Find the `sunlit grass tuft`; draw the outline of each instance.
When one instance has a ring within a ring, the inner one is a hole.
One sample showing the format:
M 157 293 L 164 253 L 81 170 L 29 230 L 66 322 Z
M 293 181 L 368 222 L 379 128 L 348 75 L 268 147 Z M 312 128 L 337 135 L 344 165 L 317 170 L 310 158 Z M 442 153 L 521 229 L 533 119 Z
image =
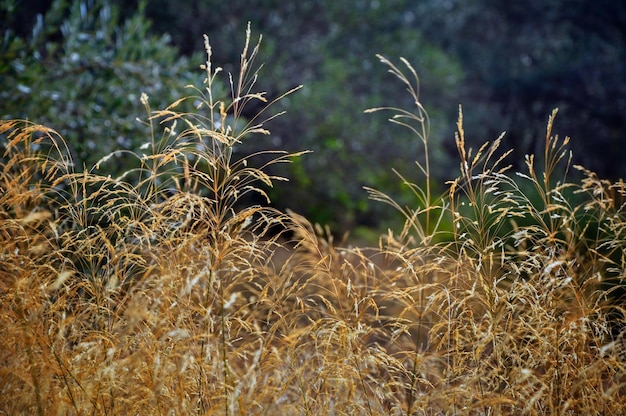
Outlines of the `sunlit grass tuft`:
M 406 224 L 381 236 L 378 247 L 354 247 L 333 238 L 329 231 L 292 212 L 280 212 L 270 207 L 264 190 L 285 178 L 272 177 L 266 168 L 302 155 L 273 151 L 240 156 L 233 149 L 270 133 L 264 125 L 280 113 L 266 115 L 275 101 L 254 90 L 258 73 L 253 67 L 259 46 L 251 46 L 249 30 L 236 77 L 213 65 L 211 45 L 206 41 L 205 85 L 166 109 L 153 111 L 145 96 L 147 140 L 125 173 L 115 178 L 104 174 L 112 153 L 84 170 L 74 167 L 61 137 L 48 128 L 21 121 L 0 121 L 3 138 L 0 183 L 0 414 L 364 414 L 368 415 L 509 414 L 621 414 L 625 413 L 624 258 L 624 183 L 605 181 L 580 166 L 572 166 L 566 142 L 551 133 L 555 112 L 549 119 L 543 155 L 527 157 L 525 171 L 511 172 L 504 136 L 475 150 L 468 148 L 460 112 L 456 142 L 460 158 L 459 175 L 442 195 L 434 195 L 428 155 L 428 116 L 419 96 L 419 78 L 406 59 L 404 69 L 381 57 L 393 75 L 406 85 L 416 104 L 414 111 L 384 107 L 373 111 L 393 111 L 392 122 L 411 129 L 424 146 L 425 162 L 417 165 L 417 174 L 426 177 L 424 189 L 413 184 L 406 173 L 397 172 L 416 197 L 415 206 L 403 207 L 382 191 L 367 188 L 372 198 L 395 206 Z M 232 91 L 229 98 L 215 96 L 217 79 L 225 79 Z M 243 119 L 243 105 L 260 103 L 262 110 L 253 119 Z M 179 111 L 182 101 L 192 101 L 195 112 Z M 567 179 L 572 168 L 583 175 L 580 181 Z

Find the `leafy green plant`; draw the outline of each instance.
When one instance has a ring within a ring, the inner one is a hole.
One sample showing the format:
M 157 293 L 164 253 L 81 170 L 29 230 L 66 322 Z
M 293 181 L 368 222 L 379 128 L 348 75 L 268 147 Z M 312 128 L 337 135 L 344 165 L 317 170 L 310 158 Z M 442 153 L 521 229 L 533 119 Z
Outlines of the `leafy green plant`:
M 70 2 L 55 0 L 46 14 L 37 18 L 28 36 L 19 35 L 9 29 L 5 32 L 0 51 L 0 113 L 3 119 L 27 118 L 38 123 L 56 128 L 64 138 L 77 169 L 94 165 L 101 155 L 122 150 L 138 151 L 143 133 L 135 118 L 142 112 L 141 92 L 146 93 L 159 108 L 163 108 L 181 95 L 185 84 L 195 84 L 197 80 L 192 62 L 202 60 L 199 55 L 190 58 L 179 56 L 178 50 L 170 44 L 169 36 L 156 36 L 150 33 L 150 22 L 145 16 L 147 2 L 140 2 L 137 10 L 131 15 L 125 16 L 117 6 L 105 1 L 86 1 Z M 125 170 L 132 161 L 124 157 L 127 153 L 119 152 L 107 166 L 113 176 Z M 214 85 L 215 89 L 223 93 L 227 89 Z M 9 15 L 18 11 L 6 10 Z

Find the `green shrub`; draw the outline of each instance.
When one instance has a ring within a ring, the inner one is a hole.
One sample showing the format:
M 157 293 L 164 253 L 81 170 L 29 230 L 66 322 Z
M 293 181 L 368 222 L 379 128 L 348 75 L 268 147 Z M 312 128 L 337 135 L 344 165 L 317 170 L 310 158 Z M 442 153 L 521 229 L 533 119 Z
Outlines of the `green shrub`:
M 146 2 L 142 2 L 134 16 L 122 16 L 118 8 L 106 1 L 86 1 L 70 2 L 55 0 L 45 16 L 38 16 L 30 35 L 23 38 L 7 28 L 0 50 L 0 113 L 3 119 L 27 118 L 35 122 L 54 127 L 64 137 L 77 169 L 93 166 L 99 158 L 114 151 L 120 152 L 108 166 L 110 174 L 114 176 L 125 170 L 131 161 L 124 157 L 124 150 L 136 151 L 146 140 L 144 128 L 135 120 L 145 116 L 140 98 L 142 93 L 149 95 L 153 105 L 164 108 L 183 94 L 185 84 L 196 84 L 195 62 L 202 62 L 199 55 L 189 58 L 180 56 L 177 49 L 170 45 L 168 36 L 156 36 L 150 33 L 150 23 L 145 16 Z

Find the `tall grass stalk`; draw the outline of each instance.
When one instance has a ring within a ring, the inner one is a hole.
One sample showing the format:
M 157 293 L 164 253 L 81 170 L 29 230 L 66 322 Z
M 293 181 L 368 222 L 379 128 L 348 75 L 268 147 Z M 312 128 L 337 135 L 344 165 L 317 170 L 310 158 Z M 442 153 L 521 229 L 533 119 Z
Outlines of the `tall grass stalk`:
M 248 29 L 238 74 L 225 74 L 214 65 L 211 45 L 206 38 L 205 83 L 165 109 L 153 110 L 145 95 L 147 140 L 140 150 L 126 154 L 135 163 L 117 178 L 106 175 L 106 166 L 119 152 L 104 156 L 94 167 L 75 168 L 62 138 L 49 128 L 18 120 L 0 122 L 0 414 L 228 414 L 364 414 L 373 415 L 626 414 L 626 356 L 624 310 L 624 181 L 609 182 L 573 163 L 566 142 L 552 133 L 555 113 L 550 116 L 543 155 L 527 157 L 525 171 L 513 172 L 507 162 L 506 135 L 472 150 L 460 114 L 456 142 L 459 155 L 459 174 L 442 195 L 434 195 L 429 157 L 429 118 L 420 100 L 418 75 L 406 59 L 401 67 L 379 57 L 416 102 L 412 110 L 383 107 L 371 111 L 393 111 L 392 122 L 410 129 L 423 146 L 424 160 L 416 165 L 421 188 L 404 173 L 397 173 L 416 198 L 414 206 L 402 206 L 390 195 L 367 187 L 372 198 L 396 207 L 406 224 L 381 236 L 378 247 L 354 247 L 333 238 L 328 229 L 296 214 L 270 208 L 265 190 L 285 178 L 270 176 L 268 168 L 301 155 L 275 151 L 245 153 L 246 143 L 267 136 L 275 100 L 256 90 L 258 43 L 253 47 Z M 262 107 L 256 116 L 244 118 L 244 106 L 253 103 Z M 582 175 L 582 180 L 570 179 L 571 171 Z

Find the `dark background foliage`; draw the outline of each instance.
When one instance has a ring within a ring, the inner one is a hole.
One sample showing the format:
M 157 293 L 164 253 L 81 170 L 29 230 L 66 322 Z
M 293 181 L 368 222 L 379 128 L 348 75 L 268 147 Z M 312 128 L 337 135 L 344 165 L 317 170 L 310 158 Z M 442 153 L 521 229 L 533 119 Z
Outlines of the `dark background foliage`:
M 434 182 L 440 184 L 456 175 L 457 158 L 453 139 L 459 104 L 463 104 L 467 136 L 474 147 L 507 131 L 504 147 L 515 149 L 510 161 L 520 168 L 526 153 L 541 151 L 547 117 L 554 107 L 560 108 L 556 132 L 571 136 L 574 160 L 610 179 L 626 176 L 624 136 L 626 129 L 626 3 L 620 1 L 536 0 L 514 3 L 491 0 L 349 1 L 316 0 L 289 2 L 271 0 L 193 1 L 154 0 L 147 2 L 87 0 L 77 2 L 1 0 L 0 15 L 5 23 L 0 54 L 0 116 L 28 118 L 57 128 L 68 141 L 79 164 L 90 166 L 102 156 L 119 148 L 138 149 L 148 133 L 134 118 L 146 116 L 138 96 L 146 91 L 154 108 L 161 108 L 186 93 L 185 84 L 200 84 L 202 73 L 196 69 L 203 60 L 203 34 L 209 35 L 216 59 L 229 71 L 236 71 L 247 22 L 251 22 L 253 35 L 263 34 L 259 87 L 272 98 L 301 83 L 305 88 L 284 100 L 276 110 L 287 109 L 287 114 L 268 125 L 273 136 L 255 138 L 242 145 L 241 153 L 262 149 L 314 150 L 279 172 L 292 180 L 272 191 L 273 202 L 281 208 L 290 208 L 340 231 L 357 226 L 383 228 L 394 216 L 388 208 L 368 200 L 362 185 L 383 189 L 405 203 L 412 203 L 391 171 L 392 167 L 418 183 L 423 180 L 413 162 L 423 157 L 418 139 L 386 121 L 387 113 L 363 114 L 364 109 L 385 104 L 411 108 L 410 97 L 376 60 L 377 52 L 395 61 L 404 56 L 415 66 L 421 78 L 421 98 L 432 118 L 431 144 Z M 124 158 L 117 158 L 109 167 L 113 174 L 126 168 Z M 259 110 L 250 106 L 248 116 Z

